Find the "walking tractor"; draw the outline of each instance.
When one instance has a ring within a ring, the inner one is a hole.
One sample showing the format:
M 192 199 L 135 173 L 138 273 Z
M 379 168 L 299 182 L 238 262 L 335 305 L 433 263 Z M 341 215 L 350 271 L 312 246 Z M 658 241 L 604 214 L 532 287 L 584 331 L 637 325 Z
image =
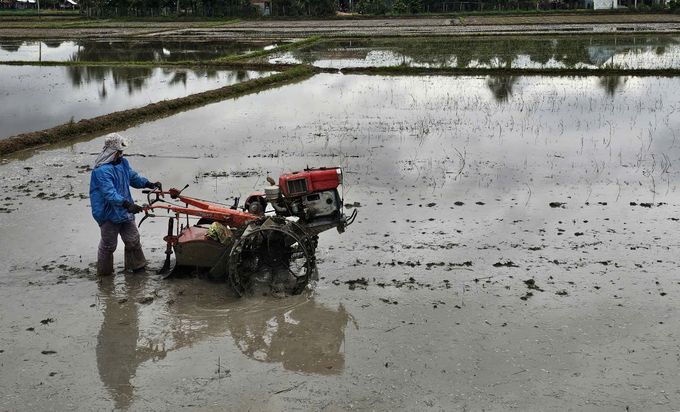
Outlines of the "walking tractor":
M 171 188 L 167 191 L 145 190 L 148 201 L 144 206 L 145 215 L 139 225 L 159 211 L 166 210 L 170 215 L 167 234 L 164 238 L 167 244 L 165 265 L 158 272 L 170 276 L 183 268 L 200 269 L 213 280 L 228 280 L 241 297 L 256 284 L 270 285 L 274 293 L 300 293 L 316 275 L 315 253 L 319 233 L 335 228 L 341 233 L 356 219 L 357 209 L 348 217 L 344 214 L 343 203 L 339 190 L 343 183 L 343 173 L 341 167 L 321 167 L 281 175 L 277 184 L 271 177 L 266 178 L 270 184 L 263 192 L 251 194 L 239 210 L 237 197 L 232 207 L 182 195 L 188 184 L 182 189 Z M 176 257 L 176 266 L 170 272 L 170 262 L 173 252 Z M 197 221 L 192 226 L 190 220 Z

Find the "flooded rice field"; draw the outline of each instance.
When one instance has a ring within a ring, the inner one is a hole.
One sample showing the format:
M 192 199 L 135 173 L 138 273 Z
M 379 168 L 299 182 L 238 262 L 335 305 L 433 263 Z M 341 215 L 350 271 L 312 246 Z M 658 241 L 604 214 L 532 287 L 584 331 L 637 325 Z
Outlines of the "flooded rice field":
M 171 99 L 225 86 L 270 74 L 270 72 L 209 70 L 197 69 L 174 69 L 134 67 L 75 66 L 53 67 L 25 66 L 0 66 L 0 75 L 4 79 L 0 86 L 0 139 L 23 133 L 37 131 L 67 123 L 72 119 L 76 121 L 167 99 Z
M 302 49 L 272 55 L 268 60 L 273 63 L 304 63 L 324 67 L 342 68 L 353 67 L 377 67 L 401 65 L 420 67 L 496 68 L 500 67 L 525 68 L 588 68 L 611 67 L 630 69 L 653 69 L 680 68 L 680 37 L 671 35 L 646 35 L 545 36 L 512 36 L 432 38 L 394 38 L 327 40 Z
M 112 40 L 60 40 L 28 41 L 13 39 L 0 39 L 0 61 L 85 61 L 89 62 L 120 61 L 188 61 L 209 60 L 230 55 L 243 54 L 274 47 L 274 43 L 270 41 L 240 41 L 202 42 L 166 41 Z
M 0 307 L 1 313 L 0 360 L 12 374 L 0 374 L 1 406 L 10 410 L 156 410 L 446 410 L 674 411 L 678 404 L 678 310 L 673 299 L 680 294 L 677 253 L 678 170 L 672 166 L 680 161 L 678 79 L 645 77 L 391 77 L 325 74 L 298 83 L 203 107 L 121 131 L 134 141 L 127 158 L 139 173 L 168 187 L 190 185 L 185 194 L 222 203 L 263 189 L 265 178 L 309 166 L 341 165 L 345 170 L 344 196 L 347 210 L 359 209 L 359 219 L 343 234 L 325 232 L 319 240 L 319 282 L 312 296 L 233 298 L 226 285 L 189 277 L 163 281 L 156 275 L 119 275 L 97 282 L 93 267 L 99 232 L 88 207 L 89 169 L 102 145 L 102 137 L 88 136 L 80 141 L 13 155 L 0 166 L 3 196 L 0 217 Z M 158 269 L 164 258 L 165 218 L 145 222 L 140 233 L 150 265 Z M 122 272 L 122 244 L 115 259 Z

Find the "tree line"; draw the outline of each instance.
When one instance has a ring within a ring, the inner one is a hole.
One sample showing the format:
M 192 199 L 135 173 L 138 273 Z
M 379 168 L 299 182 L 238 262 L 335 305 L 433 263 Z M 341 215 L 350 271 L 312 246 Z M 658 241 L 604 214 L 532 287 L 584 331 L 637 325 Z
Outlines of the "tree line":
M 267 6 L 267 14 L 274 16 L 332 16 L 338 11 L 349 11 L 364 14 L 407 14 L 476 11 L 517 11 L 563 9 L 584 9 L 589 7 L 591 0 L 427 0 L 270 0 Z M 264 9 L 255 5 L 249 0 L 80 0 L 81 11 L 89 17 L 152 17 L 175 16 L 198 17 L 253 17 L 261 15 Z M 638 11 L 661 11 L 670 7 L 670 11 L 678 11 L 678 0 L 673 0 L 666 5 L 649 0 L 638 0 Z M 633 0 L 622 0 L 623 3 L 629 2 L 627 11 L 633 10 Z M 50 2 L 57 4 L 58 0 L 41 0 L 49 6 Z M 252 0 L 262 2 L 268 0 Z

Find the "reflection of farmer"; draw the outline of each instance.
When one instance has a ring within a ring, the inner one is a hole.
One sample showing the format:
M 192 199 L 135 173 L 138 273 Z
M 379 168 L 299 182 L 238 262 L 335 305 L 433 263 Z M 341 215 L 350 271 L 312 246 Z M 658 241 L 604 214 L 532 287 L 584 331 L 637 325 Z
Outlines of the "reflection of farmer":
M 144 270 L 146 262 L 141 246 L 139 233 L 134 223 L 134 214 L 141 212 L 142 208 L 134 203 L 129 188 L 131 186 L 138 189 L 145 188 L 161 188 L 161 182 L 151 183 L 145 178 L 141 177 L 131 169 L 127 160 L 123 158 L 123 151 L 131 145 L 131 140 L 123 137 L 116 133 L 106 135 L 104 148 L 96 160 L 91 175 L 90 194 L 92 213 L 94 218 L 100 226 L 101 236 L 98 251 L 97 273 L 100 277 L 113 274 L 113 253 L 116 249 L 119 233 L 125 245 L 125 269 L 135 272 Z
M 273 303 L 263 302 L 258 305 L 258 310 L 243 316 L 231 316 L 226 318 L 232 335 L 239 349 L 247 356 L 257 360 L 270 363 L 279 362 L 287 370 L 326 375 L 343 373 L 344 365 L 344 354 L 342 350 L 345 339 L 344 331 L 350 317 L 342 304 L 337 311 L 318 304 L 312 299 L 302 304 L 298 304 L 292 307 L 281 305 L 278 300 Z
M 165 358 L 166 352 L 162 345 L 156 345 L 150 342 L 146 344 L 140 344 L 140 332 L 139 309 L 136 303 L 144 293 L 146 277 L 129 276 L 125 278 L 124 288 L 117 292 L 113 277 L 102 279 L 98 286 L 102 304 L 103 321 L 98 336 L 96 350 L 96 361 L 100 377 L 104 385 L 108 389 L 115 406 L 115 410 L 126 410 L 132 405 L 135 388 L 131 383 L 135 376 L 140 365 L 150 359 L 156 360 Z

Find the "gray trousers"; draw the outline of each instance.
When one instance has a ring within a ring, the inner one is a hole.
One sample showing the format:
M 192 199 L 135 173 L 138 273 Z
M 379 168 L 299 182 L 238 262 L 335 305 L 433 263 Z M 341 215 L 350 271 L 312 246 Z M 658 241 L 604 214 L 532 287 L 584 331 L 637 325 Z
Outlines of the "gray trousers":
M 97 275 L 102 276 L 107 276 L 114 273 L 113 254 L 117 247 L 119 234 L 125 245 L 125 270 L 133 270 L 145 267 L 147 263 L 143 253 L 138 230 L 134 222 L 114 223 L 110 221 L 106 221 L 100 226 L 101 234 L 101 238 L 98 249 Z

